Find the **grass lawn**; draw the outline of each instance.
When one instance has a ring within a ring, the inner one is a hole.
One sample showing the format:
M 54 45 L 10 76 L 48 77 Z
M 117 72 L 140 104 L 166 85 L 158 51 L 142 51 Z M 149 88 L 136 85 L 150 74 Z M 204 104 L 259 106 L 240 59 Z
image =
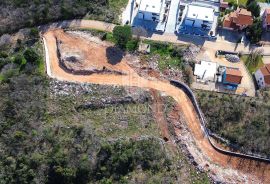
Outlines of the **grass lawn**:
M 250 62 L 247 55 L 243 56 L 241 58 L 244 62 L 244 63 L 248 69 L 251 74 L 252 74 L 258 69 L 264 65 L 262 58 L 262 56 L 260 57 L 259 58 L 256 62 L 252 63 Z

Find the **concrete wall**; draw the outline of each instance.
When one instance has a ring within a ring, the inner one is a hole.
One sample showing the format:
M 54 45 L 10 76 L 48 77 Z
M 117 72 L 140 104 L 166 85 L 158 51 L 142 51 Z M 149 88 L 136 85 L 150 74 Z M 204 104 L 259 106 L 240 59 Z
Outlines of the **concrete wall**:
M 254 75 L 259 88 L 264 88 L 265 86 L 264 76 L 263 75 L 260 69 L 256 71 Z
M 189 26 L 192 26 L 192 25 L 189 24 L 192 22 L 193 22 L 193 28 L 194 27 L 198 28 L 202 28 L 202 24 L 206 25 L 210 28 L 208 29 L 211 29 L 212 25 L 213 22 L 203 22 L 203 20 L 190 18 L 185 18 L 185 25 Z
M 142 11 L 137 12 L 139 13 L 139 18 L 145 20 L 153 21 L 153 18 L 156 18 L 156 22 L 158 22 L 160 19 L 160 14 L 154 14 L 154 16 L 152 12 Z

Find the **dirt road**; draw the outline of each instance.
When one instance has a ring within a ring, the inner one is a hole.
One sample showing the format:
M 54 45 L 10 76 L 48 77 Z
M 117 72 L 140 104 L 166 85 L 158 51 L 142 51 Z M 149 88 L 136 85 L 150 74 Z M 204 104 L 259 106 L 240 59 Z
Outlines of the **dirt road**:
M 65 39 L 65 36 L 61 37 L 57 31 L 49 31 L 44 34 L 44 40 L 46 43 L 46 63 L 49 70 L 49 74 L 50 76 L 59 80 L 84 83 L 104 84 L 109 85 L 128 86 L 132 86 L 161 91 L 175 99 L 179 106 L 187 123 L 189 129 L 192 133 L 194 140 L 205 160 L 201 162 L 200 166 L 206 168 L 214 175 L 223 175 L 228 177 L 223 178 L 223 182 L 234 183 L 270 183 L 270 165 L 245 159 L 241 159 L 224 155 L 218 152 L 210 145 L 203 132 L 195 110 L 189 99 L 184 92 L 166 82 L 157 80 L 148 80 L 141 77 L 134 72 L 132 68 L 128 69 L 129 73 L 126 75 L 101 74 L 83 75 L 75 75 L 65 72 L 59 65 L 57 53 L 56 37 L 59 38 Z M 73 44 L 80 49 L 80 40 L 76 40 Z M 124 59 L 118 66 L 121 68 L 121 65 L 126 66 Z M 66 33 L 60 33 L 61 35 Z

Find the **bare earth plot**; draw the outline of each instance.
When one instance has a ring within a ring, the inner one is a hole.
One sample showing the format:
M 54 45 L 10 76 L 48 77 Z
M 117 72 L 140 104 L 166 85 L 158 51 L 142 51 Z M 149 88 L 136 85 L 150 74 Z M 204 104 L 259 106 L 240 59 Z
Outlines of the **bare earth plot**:
M 184 92 L 166 82 L 157 80 L 157 79 L 148 80 L 141 77 L 127 64 L 125 55 L 116 63 L 110 63 L 110 58 L 106 56 L 109 45 L 98 44 L 85 38 L 71 34 L 65 33 L 61 30 L 53 30 L 43 34 L 44 39 L 46 54 L 47 71 L 50 76 L 59 80 L 76 82 L 126 86 L 134 86 L 149 89 L 157 90 L 165 93 L 165 94 L 174 98 L 178 104 L 180 110 L 191 134 L 190 138 L 186 140 L 186 144 L 189 151 L 201 168 L 208 170 L 211 176 L 219 181 L 222 181 L 228 183 L 270 183 L 270 166 L 269 164 L 257 162 L 246 159 L 242 159 L 221 154 L 212 148 L 204 134 L 196 113 L 192 104 Z M 57 42 L 63 44 L 71 49 L 76 50 L 76 49 L 83 53 L 85 63 L 89 66 L 100 68 L 106 67 L 108 70 L 120 72 L 124 74 L 108 73 L 104 72 L 94 73 L 90 75 L 77 74 L 73 74 L 64 69 L 59 63 L 59 50 Z M 176 127 L 175 132 L 178 137 L 182 137 L 182 130 Z M 161 126 L 163 120 L 161 118 Z M 168 133 L 164 132 L 164 136 Z

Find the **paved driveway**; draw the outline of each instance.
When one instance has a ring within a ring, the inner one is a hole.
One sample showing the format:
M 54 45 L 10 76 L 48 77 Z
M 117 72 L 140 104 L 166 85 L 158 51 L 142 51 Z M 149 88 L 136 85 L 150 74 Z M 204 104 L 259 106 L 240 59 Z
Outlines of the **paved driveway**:
M 172 0 L 171 2 L 169 14 L 167 23 L 166 30 L 165 32 L 168 33 L 174 33 L 175 31 L 177 19 L 177 17 L 179 6 L 179 0 Z
M 208 49 L 198 56 L 202 58 L 198 58 L 199 60 L 202 59 L 206 59 L 210 60 L 219 64 L 227 67 L 238 68 L 241 72 L 243 76 L 242 81 L 237 90 L 236 89 L 236 94 L 238 94 L 240 95 L 244 93 L 249 96 L 255 96 L 255 87 L 254 82 L 252 77 L 249 73 L 244 64 L 242 61 L 238 63 L 233 63 L 228 61 L 224 58 L 216 58 L 215 55 L 215 50 L 213 49 Z
M 263 59 L 263 63 L 266 64 L 270 64 L 270 56 L 264 56 Z

